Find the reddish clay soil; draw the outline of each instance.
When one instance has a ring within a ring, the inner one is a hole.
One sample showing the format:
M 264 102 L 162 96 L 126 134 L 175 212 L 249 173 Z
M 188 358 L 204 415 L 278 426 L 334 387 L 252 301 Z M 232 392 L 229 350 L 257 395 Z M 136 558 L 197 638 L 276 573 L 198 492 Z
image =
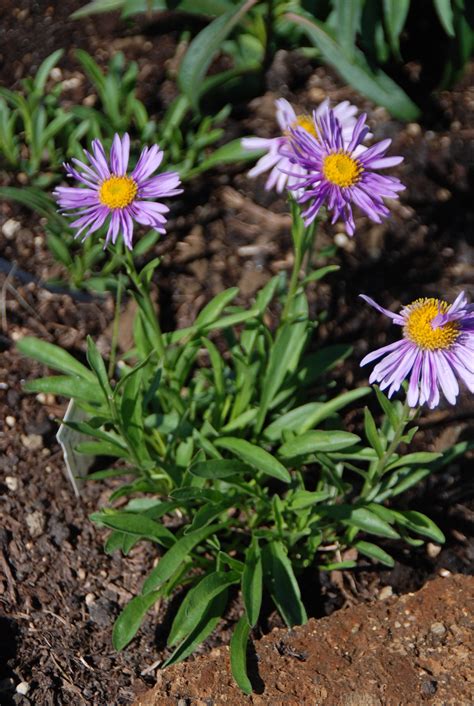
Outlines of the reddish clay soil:
M 474 666 L 471 659 L 474 646 L 474 578 L 461 576 L 431 581 L 419 592 L 369 605 L 359 605 L 291 630 L 276 629 L 254 644 L 249 659 L 251 666 L 250 676 L 254 689 L 254 695 L 244 696 L 232 681 L 228 647 L 214 649 L 210 654 L 167 669 L 159 673 L 156 687 L 136 700 L 134 706 L 247 706 L 296 706 L 322 704 L 326 706 L 414 706 L 420 704 L 466 706 L 474 702 Z

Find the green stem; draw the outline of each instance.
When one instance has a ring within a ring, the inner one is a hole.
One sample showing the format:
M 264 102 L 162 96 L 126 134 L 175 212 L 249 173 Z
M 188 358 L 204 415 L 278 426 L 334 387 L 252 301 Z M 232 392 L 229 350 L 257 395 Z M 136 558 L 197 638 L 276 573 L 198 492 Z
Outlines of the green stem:
M 401 416 L 392 440 L 383 454 L 374 467 L 373 470 L 368 473 L 361 495 L 363 497 L 371 490 L 374 480 L 376 481 L 383 473 L 384 469 L 393 454 L 397 449 L 405 429 L 407 423 L 410 419 L 410 406 L 409 408 L 406 398 L 405 400 Z
M 166 349 L 164 343 L 163 337 L 148 287 L 146 287 L 137 272 L 131 251 L 125 248 L 125 265 L 128 275 L 138 294 L 138 301 L 139 307 L 144 317 L 151 328 L 153 339 L 153 344 L 161 360 L 164 368 L 166 365 Z
M 299 276 L 301 268 L 303 256 L 302 249 L 301 247 L 296 247 L 295 250 L 293 268 L 290 280 L 288 292 L 286 300 L 281 317 L 281 325 L 285 322 L 288 317 L 292 302 L 299 286 Z
M 121 276 L 119 274 L 118 278 L 115 303 L 115 307 L 113 325 L 111 347 L 111 351 L 109 361 L 108 373 L 109 379 L 113 377 L 115 368 L 118 339 L 122 297 L 123 291 L 123 281 Z

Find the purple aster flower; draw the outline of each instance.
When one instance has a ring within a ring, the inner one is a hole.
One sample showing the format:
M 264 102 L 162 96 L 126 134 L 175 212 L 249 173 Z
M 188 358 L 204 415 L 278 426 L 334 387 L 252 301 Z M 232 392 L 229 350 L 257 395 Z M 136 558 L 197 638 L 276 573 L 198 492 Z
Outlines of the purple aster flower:
M 407 400 L 410 407 L 426 403 L 431 409 L 437 406 L 440 400 L 439 388 L 449 403 L 455 404 L 459 389 L 457 377 L 464 382 L 470 391 L 474 393 L 474 306 L 468 304 L 463 291 L 452 304 L 435 298 L 421 298 L 402 308 L 398 315 L 390 312 L 365 295 L 359 295 L 369 304 L 392 319 L 394 323 L 403 327 L 403 339 L 378 349 L 364 357 L 360 365 L 365 365 L 383 356 L 382 360 L 376 365 L 369 379 L 370 383 L 378 382 L 382 390 L 389 387 L 388 398 L 399 389 L 404 379 L 409 377 Z
M 281 154 L 280 150 L 288 142 L 290 129 L 298 127 L 309 132 L 317 140 L 317 134 L 316 127 L 312 117 L 306 114 L 297 115 L 291 104 L 286 99 L 279 99 L 275 101 L 276 107 L 276 118 L 282 134 L 275 138 L 244 138 L 241 142 L 243 148 L 250 151 L 266 150 L 266 154 L 261 157 L 256 164 L 247 174 L 252 178 L 271 170 L 265 186 L 266 190 L 274 189 L 280 194 L 288 184 L 288 189 L 294 184 L 294 178 L 288 175 L 289 170 L 301 175 L 306 174 L 306 169 L 293 166 L 288 157 Z M 356 121 L 355 115 L 357 111 L 356 107 L 347 101 L 343 101 L 334 107 L 333 112 L 340 122 L 344 138 L 349 142 L 352 136 L 352 131 Z M 329 99 L 325 99 L 318 107 L 314 113 L 317 120 L 329 111 Z
M 170 210 L 166 205 L 148 200 L 158 198 L 173 196 L 182 192 L 178 187 L 180 183 L 180 176 L 175 172 L 166 172 L 157 176 L 150 177 L 162 162 L 163 153 L 157 145 L 143 148 L 137 164 L 131 173 L 127 175 L 130 143 L 129 135 L 125 134 L 122 139 L 115 133 L 110 153 L 110 158 L 108 162 L 102 143 L 96 138 L 92 143 L 92 154 L 84 150 L 90 165 L 75 159 L 71 159 L 78 169 L 68 164 L 64 165 L 68 176 L 72 177 L 86 187 L 58 187 L 54 193 L 61 209 L 67 215 L 77 218 L 71 223 L 72 228 L 77 229 L 76 238 L 85 230 L 84 239 L 97 230 L 110 218 L 105 244 L 115 242 L 120 232 L 127 247 L 132 250 L 133 228 L 134 221 L 154 229 L 161 233 L 165 233 L 166 213 Z
M 353 127 L 350 139 L 345 138 L 343 128 L 334 111 L 330 110 L 320 117 L 313 116 L 317 139 L 309 131 L 296 127 L 290 128 L 290 138 L 285 146 L 280 148 L 281 154 L 289 159 L 296 167 L 285 172 L 293 178 L 292 188 L 299 191 L 297 199 L 299 203 L 311 202 L 302 215 L 307 226 L 314 220 L 323 204 L 333 213 L 332 224 L 342 217 L 349 236 L 354 235 L 355 225 L 352 210 L 352 204 L 359 206 L 372 220 L 378 223 L 390 214 L 388 208 L 384 205 L 383 198 L 398 198 L 397 193 L 405 188 L 397 178 L 378 174 L 372 170 L 396 166 L 404 157 L 384 157 L 391 142 L 389 138 L 361 151 L 363 140 L 367 138 L 366 114 L 362 114 Z M 301 169 L 307 173 L 301 176 Z

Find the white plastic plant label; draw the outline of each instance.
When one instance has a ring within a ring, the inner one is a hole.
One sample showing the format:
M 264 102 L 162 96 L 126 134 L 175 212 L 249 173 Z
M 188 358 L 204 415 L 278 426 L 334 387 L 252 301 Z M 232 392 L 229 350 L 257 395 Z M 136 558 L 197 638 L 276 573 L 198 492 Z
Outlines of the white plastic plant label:
M 86 476 L 94 460 L 94 457 L 77 453 L 75 448 L 79 443 L 87 438 L 85 435 L 68 427 L 64 422 L 72 421 L 77 422 L 83 421 L 87 418 L 87 414 L 83 410 L 76 406 L 74 400 L 71 400 L 68 406 L 61 425 L 56 435 L 57 440 L 60 445 L 62 450 L 66 468 L 66 474 L 72 486 L 77 497 L 80 497 L 80 490 L 82 486 L 84 477 Z

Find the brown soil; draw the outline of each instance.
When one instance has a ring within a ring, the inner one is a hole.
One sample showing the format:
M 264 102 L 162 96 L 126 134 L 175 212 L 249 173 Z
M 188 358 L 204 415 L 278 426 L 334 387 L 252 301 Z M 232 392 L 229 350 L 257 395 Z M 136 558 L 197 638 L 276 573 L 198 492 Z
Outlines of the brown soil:
M 157 555 L 146 543 L 135 548 L 129 557 L 103 554 L 103 535 L 87 518 L 106 502 L 112 483 L 86 484 L 78 502 L 63 474 L 63 464 L 54 434 L 66 406 L 61 398 L 25 395 L 21 381 L 46 374 L 46 369 L 20 358 L 13 344 L 22 335 L 31 334 L 58 343 L 83 359 L 85 334 L 93 335 L 106 355 L 110 342 L 108 329 L 113 309 L 111 299 L 47 291 L 44 282 L 61 274 L 45 247 L 43 222 L 26 210 L 7 203 L 0 204 L 0 381 L 0 499 L 0 704 L 94 706 L 130 704 L 136 692 L 154 684 L 158 660 L 167 656 L 165 640 L 177 601 L 162 605 L 148 615 L 136 639 L 119 655 L 111 647 L 111 626 L 122 606 L 138 592 Z M 226 140 L 244 134 L 270 135 L 275 129 L 273 100 L 282 94 L 305 109 L 328 95 L 335 101 L 349 99 L 367 112 L 377 138 L 393 137 L 393 151 L 406 156 L 398 174 L 408 186 L 391 219 L 379 227 L 359 218 L 357 236 L 352 241 L 338 234 L 339 250 L 329 261 L 341 265 L 341 271 L 311 293 L 312 316 L 328 309 L 328 317 L 315 332 L 315 344 L 349 342 L 356 346 L 350 362 L 335 372 L 335 383 L 344 390 L 366 380 L 357 363 L 368 349 L 389 342 L 390 326 L 356 301 L 362 291 L 390 306 L 421 296 L 451 296 L 474 283 L 472 265 L 474 216 L 469 191 L 472 180 L 473 67 L 456 89 L 442 93 L 438 107 L 423 123 L 402 126 L 345 86 L 326 69 L 312 70 L 307 61 L 281 51 L 266 77 L 267 91 L 248 107 L 242 103 L 227 124 Z M 209 298 L 226 287 L 240 286 L 240 303 L 249 303 L 260 285 L 274 273 L 291 268 L 289 223 L 286 202 L 263 190 L 263 181 L 250 181 L 239 165 L 186 185 L 186 200 L 174 202 L 167 235 L 150 256 L 163 256 L 156 287 L 163 329 L 188 325 Z M 85 100 L 90 90 L 73 57 L 73 46 L 89 49 L 102 66 L 117 49 L 139 62 L 141 94 L 152 116 L 158 119 L 176 91 L 170 77 L 180 29 L 168 19 L 124 26 L 114 14 L 77 23 L 65 20 L 84 0 L 45 4 L 33 0 L 5 1 L 0 8 L 3 35 L 8 41 L 8 53 L 0 42 L 0 82 L 14 88 L 53 50 L 64 46 L 69 50 L 61 64 L 64 78 L 79 78 L 79 89 L 65 97 L 68 101 Z M 410 549 L 401 545 L 386 545 L 398 560 L 392 572 L 363 562 L 357 571 L 316 575 L 303 588 L 311 616 L 323 616 L 342 606 L 373 600 L 387 585 L 397 594 L 420 588 L 427 579 L 443 571 L 471 573 L 474 559 L 474 492 L 470 460 L 460 460 L 401 501 L 430 515 L 446 531 L 447 546 Z M 447 407 L 423 415 L 419 448 L 441 450 L 472 435 L 473 397 L 465 394 L 454 411 Z M 202 653 L 227 643 L 241 607 L 236 599 L 216 634 L 201 649 Z M 360 429 L 361 413 L 349 412 L 346 421 L 349 431 Z M 15 219 L 19 228 L 12 239 L 1 229 L 7 219 Z M 320 246 L 332 244 L 336 230 L 328 227 L 319 236 Z M 120 338 L 125 347 L 130 327 L 125 308 Z M 0 171 L 0 182 L 18 186 L 17 175 Z M 278 623 L 268 609 L 261 629 L 265 632 Z M 14 691 L 19 682 L 28 682 L 27 696 Z
M 470 660 L 474 646 L 474 577 L 455 576 L 431 581 L 419 592 L 369 605 L 352 607 L 317 621 L 311 620 L 304 626 L 291 630 L 276 629 L 255 644 L 249 656 L 251 665 L 250 676 L 255 693 L 246 698 L 231 679 L 228 647 L 214 649 L 210 655 L 168 668 L 159 674 L 156 687 L 138 698 L 133 706 L 222 706 L 244 706 L 248 704 L 279 706 L 298 706 L 320 704 L 328 706 L 414 706 L 420 704 L 466 706 L 474 702 L 474 665 Z

